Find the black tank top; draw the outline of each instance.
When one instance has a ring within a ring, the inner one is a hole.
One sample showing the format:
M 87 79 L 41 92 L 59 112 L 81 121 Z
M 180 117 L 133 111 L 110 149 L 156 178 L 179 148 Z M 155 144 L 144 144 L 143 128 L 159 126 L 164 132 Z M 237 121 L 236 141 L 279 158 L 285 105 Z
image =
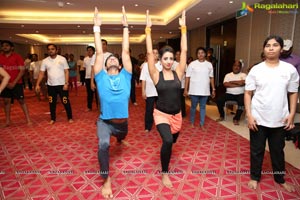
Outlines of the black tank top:
M 156 87 L 157 92 L 158 94 L 158 98 L 156 108 L 157 109 L 165 113 L 174 115 L 180 112 L 181 106 L 181 102 L 180 98 L 181 94 L 181 83 L 175 71 L 171 71 L 173 72 L 174 80 L 164 80 L 163 74 L 162 70 L 159 74 L 159 80 L 155 87 Z

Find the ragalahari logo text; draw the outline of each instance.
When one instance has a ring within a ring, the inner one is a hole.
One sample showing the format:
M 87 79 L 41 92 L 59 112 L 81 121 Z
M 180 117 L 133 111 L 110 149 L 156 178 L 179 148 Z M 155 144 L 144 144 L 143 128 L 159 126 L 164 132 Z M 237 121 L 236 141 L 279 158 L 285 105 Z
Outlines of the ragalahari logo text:
M 241 13 L 242 15 L 245 14 L 245 15 L 248 14 L 250 11 L 251 13 L 254 12 L 254 9 L 248 5 L 247 6 L 246 2 L 242 2 L 241 12 L 243 13 Z

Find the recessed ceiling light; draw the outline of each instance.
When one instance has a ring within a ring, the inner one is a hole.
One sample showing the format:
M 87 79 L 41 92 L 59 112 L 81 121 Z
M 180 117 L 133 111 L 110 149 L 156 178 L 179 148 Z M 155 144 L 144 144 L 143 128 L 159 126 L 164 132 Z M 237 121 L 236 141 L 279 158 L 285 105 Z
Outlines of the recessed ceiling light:
M 229 1 L 230 4 L 235 3 L 233 1 Z
M 196 20 L 199 21 L 200 19 L 200 17 L 197 17 Z
M 22 29 L 24 26 L 25 25 L 21 25 Z
M 82 33 L 86 33 L 86 31 L 82 31 Z
M 71 5 L 71 3 L 70 2 L 66 2 L 67 5 Z
M 133 6 L 137 7 L 140 5 L 136 4 Z
M 133 28 L 135 26 L 131 25 L 130 28 Z
M 164 37 L 160 36 L 160 40 L 161 39 Z
M 39 33 L 39 31 L 37 30 L 34 32 Z
M 169 34 L 172 34 L 172 31 L 170 31 Z
M 211 15 L 212 15 L 212 12 L 210 11 L 206 14 Z
M 80 28 L 80 25 L 77 25 L 77 28 Z

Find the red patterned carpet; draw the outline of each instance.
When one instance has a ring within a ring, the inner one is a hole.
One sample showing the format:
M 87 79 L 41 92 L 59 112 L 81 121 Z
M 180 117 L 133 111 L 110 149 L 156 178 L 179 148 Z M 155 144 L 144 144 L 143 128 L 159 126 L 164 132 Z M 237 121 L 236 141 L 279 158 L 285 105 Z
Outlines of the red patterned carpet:
M 140 96 L 140 87 L 137 88 L 138 106 L 130 105 L 129 132 L 127 140 L 131 146 L 119 146 L 114 144 L 115 139 L 112 139 L 111 151 L 111 174 L 113 181 L 113 187 L 114 199 L 134 199 L 138 200 L 163 199 L 169 200 L 174 199 L 184 200 L 193 199 L 240 199 L 244 200 L 261 199 L 300 199 L 300 171 L 286 163 L 287 174 L 285 179 L 296 186 L 296 192 L 288 193 L 275 183 L 271 174 L 264 174 L 257 190 L 251 190 L 247 188 L 249 164 L 249 142 L 230 130 L 208 118 L 206 119 L 207 131 L 203 132 L 198 128 L 189 128 L 188 119 L 184 120 L 183 129 L 173 149 L 170 170 L 175 173 L 170 177 L 175 188 L 171 189 L 163 187 L 161 183 L 159 153 L 162 140 L 155 129 L 149 133 L 144 133 L 143 117 L 144 113 L 144 102 Z M 102 199 L 100 192 L 102 181 L 97 173 L 99 169 L 97 157 L 97 142 L 95 122 L 98 112 L 84 112 L 86 108 L 84 87 L 79 87 L 79 95 L 71 94 L 71 101 L 75 123 L 71 124 L 67 123 L 66 114 L 60 102 L 57 108 L 57 122 L 53 125 L 47 125 L 50 119 L 48 106 L 47 102 L 38 102 L 30 91 L 26 91 L 26 98 L 33 124 L 30 128 L 25 124 L 25 118 L 17 102 L 12 106 L 12 119 L 13 123 L 9 128 L 0 128 L 0 143 L 1 147 L 0 158 L 0 199 L 14 200 L 35 199 L 87 199 L 91 200 Z M 271 170 L 271 164 L 268 153 L 266 153 L 263 169 L 267 172 Z M 4 125 L 4 115 L 2 110 L 0 116 L 0 125 Z

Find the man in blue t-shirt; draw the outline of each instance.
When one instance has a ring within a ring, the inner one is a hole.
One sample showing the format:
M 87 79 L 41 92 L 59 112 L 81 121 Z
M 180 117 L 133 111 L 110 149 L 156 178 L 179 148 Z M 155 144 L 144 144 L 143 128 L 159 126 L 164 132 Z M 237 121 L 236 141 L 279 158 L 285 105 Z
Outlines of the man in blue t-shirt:
M 118 58 L 114 55 L 110 55 L 106 60 L 103 67 L 104 55 L 102 47 L 100 32 L 101 20 L 98 14 L 97 8 L 95 9 L 94 26 L 94 34 L 96 50 L 96 58 L 94 68 L 96 84 L 101 104 L 101 113 L 97 123 L 97 133 L 99 140 L 98 158 L 100 166 L 100 174 L 104 181 L 102 189 L 102 194 L 104 198 L 112 198 L 111 180 L 109 174 L 109 156 L 110 136 L 112 135 L 116 137 L 118 142 L 122 143 L 126 136 L 128 131 L 128 105 L 129 101 L 132 72 L 132 66 L 129 51 L 129 34 L 127 21 L 124 8 L 122 8 L 123 15 L 122 22 L 123 26 L 122 57 L 123 67 L 122 70 Z M 104 67 L 105 67 L 107 72 L 105 72 Z

